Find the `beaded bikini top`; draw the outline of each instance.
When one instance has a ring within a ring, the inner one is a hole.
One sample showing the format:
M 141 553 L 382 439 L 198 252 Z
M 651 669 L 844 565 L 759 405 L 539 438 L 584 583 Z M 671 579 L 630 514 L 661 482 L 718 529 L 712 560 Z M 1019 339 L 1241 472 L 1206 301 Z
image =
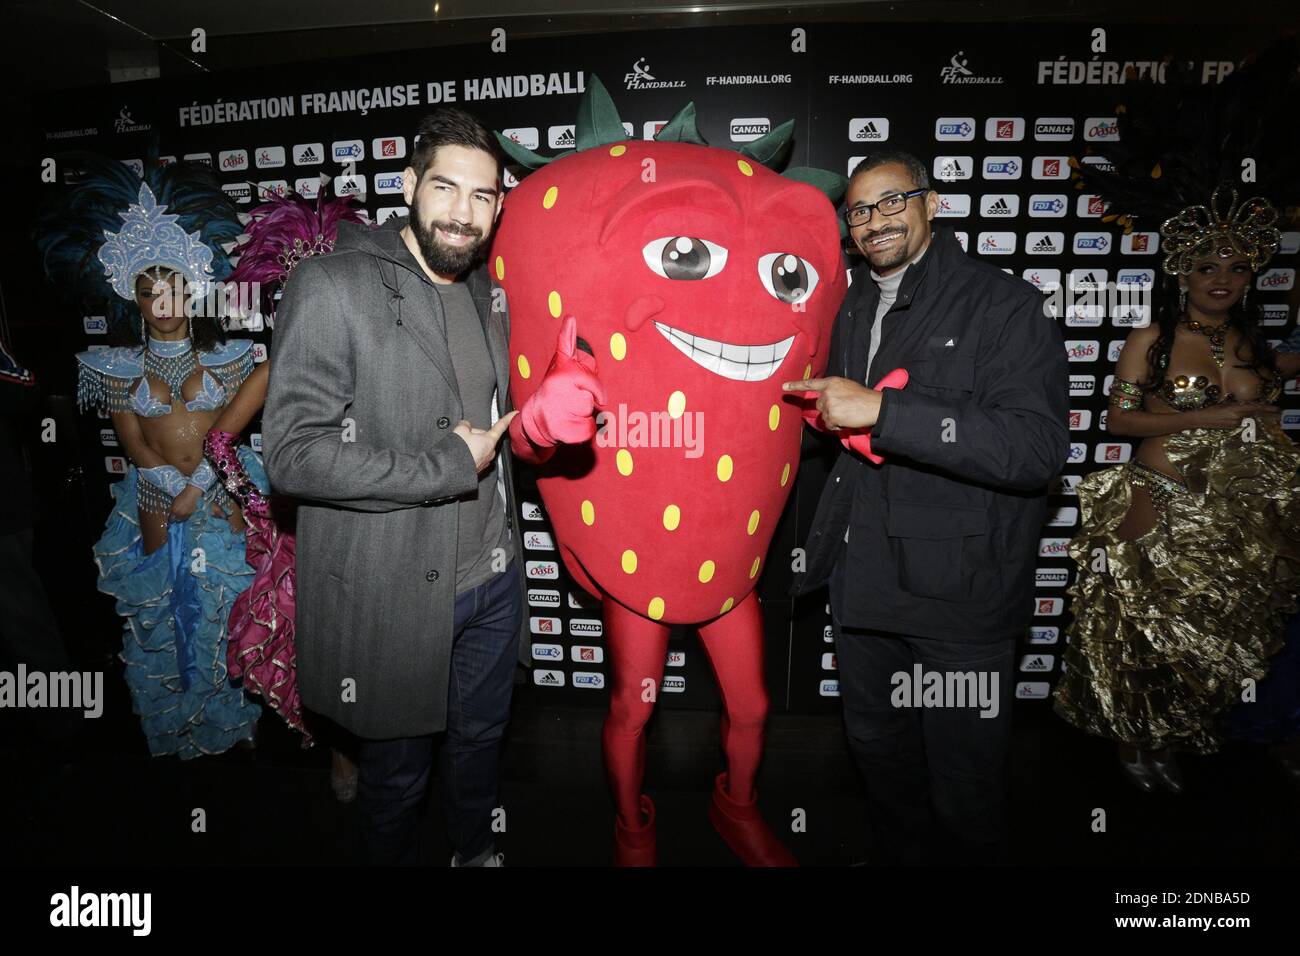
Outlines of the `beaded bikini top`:
M 209 351 L 179 350 L 174 355 L 137 347 L 97 349 L 78 353 L 78 404 L 80 409 L 101 408 L 108 412 L 131 411 L 144 417 L 157 417 L 171 413 L 172 405 L 158 400 L 149 387 L 148 376 L 167 382 L 173 402 L 182 396 L 181 386 L 196 369 L 202 368 L 201 389 L 194 398 L 183 403 L 189 411 L 213 410 L 223 407 L 227 396 L 235 392 L 253 370 L 252 340 L 235 338 Z
M 1180 411 L 1200 409 L 1223 402 L 1237 401 L 1232 393 L 1222 394 L 1221 385 L 1211 382 L 1206 375 L 1176 375 L 1153 387 L 1151 391 L 1172 407 Z M 1253 400 L 1262 403 L 1276 402 L 1282 391 L 1284 383 L 1280 372 L 1274 372 L 1272 378 L 1261 384 L 1258 396 Z

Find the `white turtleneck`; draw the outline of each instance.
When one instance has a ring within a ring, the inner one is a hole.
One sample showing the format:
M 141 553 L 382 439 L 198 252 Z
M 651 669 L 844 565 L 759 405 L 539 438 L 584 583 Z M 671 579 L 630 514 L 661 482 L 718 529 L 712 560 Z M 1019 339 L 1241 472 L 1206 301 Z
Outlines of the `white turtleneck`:
M 871 330 L 868 361 L 866 367 L 865 383 L 870 381 L 871 365 L 880 345 L 883 320 L 884 316 L 896 301 L 902 279 L 908 268 L 922 258 L 929 246 L 928 242 L 911 260 L 885 277 L 872 270 L 868 271 L 870 276 L 877 286 L 880 296 Z

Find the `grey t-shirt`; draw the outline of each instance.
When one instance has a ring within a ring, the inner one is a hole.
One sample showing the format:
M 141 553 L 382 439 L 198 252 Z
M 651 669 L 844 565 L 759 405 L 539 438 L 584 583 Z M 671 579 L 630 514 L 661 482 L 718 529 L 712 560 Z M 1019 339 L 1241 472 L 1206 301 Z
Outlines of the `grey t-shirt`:
M 494 394 L 498 384 L 480 319 L 468 288 L 462 280 L 448 284 L 423 283 L 434 289 L 441 302 L 446 322 L 447 342 L 457 380 L 465 418 L 475 427 L 486 428 L 492 424 Z M 458 519 L 456 592 L 460 593 L 484 583 L 495 573 L 492 564 L 497 547 L 507 556 L 511 554 L 506 525 L 506 507 L 503 492 L 499 489 L 497 459 L 480 475 L 477 489 L 458 500 Z

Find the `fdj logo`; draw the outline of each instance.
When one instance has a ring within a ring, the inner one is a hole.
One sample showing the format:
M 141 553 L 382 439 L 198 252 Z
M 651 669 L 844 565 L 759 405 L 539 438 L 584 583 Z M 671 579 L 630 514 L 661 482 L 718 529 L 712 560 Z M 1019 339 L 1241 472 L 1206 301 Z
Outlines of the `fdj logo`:
M 968 123 L 964 121 L 957 123 L 940 123 L 937 130 L 938 136 L 946 136 L 965 137 L 970 136 L 973 132 L 973 127 Z
M 1076 250 L 1092 250 L 1103 251 L 1108 247 L 1109 241 L 1107 237 L 1103 235 L 1097 235 L 1093 236 L 1081 236 L 1076 239 Z
M 1064 201 L 1058 198 L 1047 200 L 1035 200 L 1031 205 L 1031 211 L 1041 213 L 1056 213 L 1062 211 L 1065 205 Z
M 990 161 L 986 164 L 985 171 L 986 175 L 1004 175 L 1013 176 L 1017 174 L 1020 168 L 1019 164 L 1013 160 L 1006 161 Z

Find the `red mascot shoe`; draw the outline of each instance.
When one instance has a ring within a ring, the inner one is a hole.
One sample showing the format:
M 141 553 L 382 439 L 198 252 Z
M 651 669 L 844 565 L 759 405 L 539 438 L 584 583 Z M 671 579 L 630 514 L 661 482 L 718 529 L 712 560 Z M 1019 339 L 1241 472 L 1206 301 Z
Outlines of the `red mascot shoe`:
M 639 829 L 626 828 L 616 814 L 615 829 L 615 848 L 614 865 L 621 867 L 654 867 L 656 862 L 656 847 L 655 808 L 651 799 L 643 793 L 640 797 L 640 809 L 645 821 Z
M 745 865 L 753 867 L 798 867 L 797 860 L 780 841 L 762 818 L 757 808 L 756 799 L 744 804 L 734 801 L 726 791 L 726 772 L 716 777 L 709 813 L 710 821 L 729 847 Z

